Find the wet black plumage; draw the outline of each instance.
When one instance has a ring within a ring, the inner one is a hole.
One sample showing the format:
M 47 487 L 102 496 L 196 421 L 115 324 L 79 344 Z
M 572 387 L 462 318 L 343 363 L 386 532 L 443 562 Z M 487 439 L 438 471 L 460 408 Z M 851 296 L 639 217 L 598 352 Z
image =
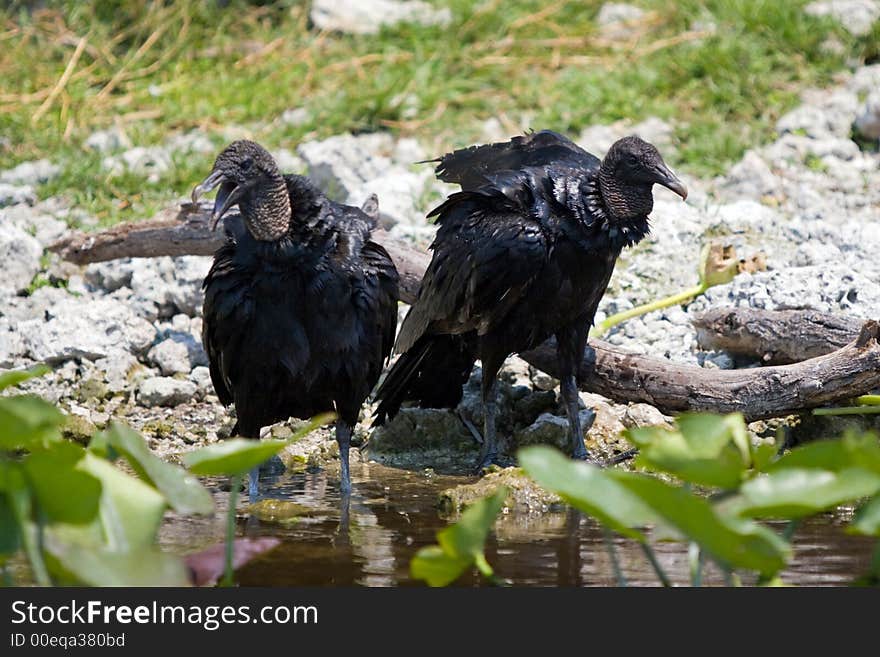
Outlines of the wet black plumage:
M 533 348 L 553 335 L 557 338 L 562 390 L 570 425 L 572 454 L 587 459 L 580 430 L 575 376 L 597 308 L 621 250 L 641 240 L 649 232 L 648 215 L 653 207 L 652 184 L 659 183 L 686 197 L 685 187 L 666 166 L 655 147 L 634 136 L 617 141 L 601 161 L 558 133 L 541 131 L 500 143 L 466 148 L 441 157 L 436 170 L 439 178 L 462 187 L 429 215 L 437 217 L 438 231 L 432 246 L 433 254 L 417 299 L 402 324 L 395 349 L 402 354 L 378 390 L 377 424 L 395 415 L 403 403 L 411 400 L 424 407 L 453 407 L 461 400 L 462 388 L 477 358 L 482 360 L 485 420 L 481 466 L 495 458 L 495 420 L 496 374 L 508 355 Z
M 341 453 L 343 490 L 349 489 L 348 446 L 362 404 L 377 381 L 393 345 L 397 321 L 398 274 L 386 250 L 369 239 L 373 221 L 359 209 L 330 201 L 303 176 L 281 175 L 269 153 L 253 142 L 242 141 L 231 144 L 217 159 L 212 174 L 194 192 L 194 197 L 211 187 L 220 186 L 215 207 L 215 220 L 237 202 L 242 220 L 226 219 L 226 242 L 217 252 L 205 282 L 203 340 L 210 362 L 210 375 L 221 403 L 234 404 L 237 416 L 236 435 L 258 439 L 261 427 L 292 417 L 306 418 L 333 409 L 339 415 L 336 429 Z

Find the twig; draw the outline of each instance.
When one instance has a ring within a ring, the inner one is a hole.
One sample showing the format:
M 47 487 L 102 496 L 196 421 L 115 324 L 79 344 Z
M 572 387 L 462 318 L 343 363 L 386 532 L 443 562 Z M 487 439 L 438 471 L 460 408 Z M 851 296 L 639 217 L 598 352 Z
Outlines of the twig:
M 238 70 L 247 67 L 278 48 L 279 46 L 283 44 L 287 37 L 283 36 L 277 38 L 265 45 L 257 51 L 249 54 L 240 59 L 234 63 L 233 68 Z
M 49 109 L 57 97 L 63 90 L 70 78 L 85 48 L 87 41 L 87 37 L 83 36 L 80 40 L 75 50 L 64 71 L 56 84 L 52 89 L 46 99 L 33 115 L 31 121 L 32 125 L 35 125 Z
M 706 30 L 695 30 L 681 33 L 671 37 L 657 40 L 640 49 L 633 53 L 633 58 L 642 58 L 652 54 L 662 49 L 690 41 L 697 40 L 710 36 L 714 33 Z
M 156 42 L 168 28 L 168 23 L 159 26 L 150 35 L 129 60 L 124 63 L 117 71 L 106 85 L 101 90 L 96 96 L 95 101 L 99 102 L 108 96 L 122 80 L 127 68 L 139 60 Z
M 556 13 L 567 4 L 565 2 L 558 2 L 548 6 L 537 12 L 520 18 L 512 22 L 509 26 L 510 31 L 517 30 L 525 26 L 530 25 L 536 22 L 541 22 L 546 18 Z

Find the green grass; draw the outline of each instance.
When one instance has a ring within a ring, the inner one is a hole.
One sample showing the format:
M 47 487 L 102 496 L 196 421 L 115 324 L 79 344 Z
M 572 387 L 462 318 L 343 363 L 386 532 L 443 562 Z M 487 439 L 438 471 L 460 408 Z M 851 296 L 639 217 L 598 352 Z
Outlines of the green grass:
M 651 12 L 628 43 L 604 40 L 594 24 L 601 1 L 542 3 L 528 0 L 449 0 L 454 22 L 448 27 L 397 26 L 374 36 L 323 34 L 308 26 L 306 2 L 280 2 L 257 5 L 233 1 L 221 9 L 212 2 L 140 2 L 47 2 L 49 8 L 30 12 L 16 6 L 0 11 L 0 169 L 37 157 L 49 157 L 65 166 L 64 175 L 39 189 L 42 196 L 62 194 L 105 224 L 149 216 L 175 196 L 184 194 L 209 170 L 211 154 L 178 158 L 171 170 L 154 184 L 132 174 L 112 178 L 101 168 L 101 157 L 82 147 L 93 130 L 121 124 L 136 145 L 160 144 L 172 132 L 195 128 L 209 132 L 219 149 L 229 138 L 222 129 L 232 125 L 269 146 L 295 147 L 300 141 L 339 133 L 384 130 L 417 137 L 436 152 L 478 141 L 483 121 L 497 116 L 509 132 L 548 127 L 573 135 L 588 125 L 655 115 L 675 123 L 679 149 L 672 162 L 693 176 L 718 174 L 748 147 L 771 138 L 776 119 L 794 104 L 803 87 L 828 84 L 848 59 L 877 58 L 878 33 L 856 40 L 831 20 L 805 16 L 801 1 L 749 0 L 633 0 Z M 57 83 L 83 35 L 88 39 L 70 79 L 47 108 L 39 109 Z M 287 108 L 306 107 L 310 119 L 292 127 L 274 120 Z M 714 34 L 689 33 L 694 19 L 716 23 Z M 843 52 L 833 55 L 820 46 L 829 37 L 843 44 Z

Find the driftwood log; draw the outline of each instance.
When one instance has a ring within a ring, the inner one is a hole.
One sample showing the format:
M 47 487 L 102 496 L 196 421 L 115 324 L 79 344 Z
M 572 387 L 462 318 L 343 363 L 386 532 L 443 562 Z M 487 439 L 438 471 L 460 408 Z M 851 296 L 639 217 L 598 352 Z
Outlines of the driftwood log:
M 766 311 L 749 308 L 724 308 L 707 311 L 697 316 L 693 321 L 697 334 L 697 342 L 703 350 L 723 350 L 738 356 L 757 358 L 768 364 L 789 364 L 824 355 L 842 347 L 851 342 L 857 337 L 864 322 L 860 319 L 807 310 Z
M 717 370 L 676 364 L 668 361 L 626 352 L 600 340 L 591 340 L 582 362 L 579 385 L 582 390 L 597 393 L 619 402 L 646 402 L 667 414 L 689 410 L 724 412 L 740 411 L 750 420 L 782 416 L 861 395 L 880 387 L 880 324 L 870 321 L 860 325 L 857 337 L 842 343 L 845 328 L 836 329 L 836 351 L 789 365 L 741 370 Z M 66 259 L 82 264 L 124 257 L 151 257 L 169 255 L 211 255 L 222 242 L 222 231 L 210 231 L 207 207 L 186 204 L 177 212 L 168 211 L 153 221 L 124 224 L 97 234 L 74 234 L 49 247 Z M 376 229 L 372 237 L 391 254 L 401 275 L 401 300 L 412 303 L 429 259 L 428 255 L 394 238 L 384 231 Z M 552 375 L 557 371 L 554 344 L 550 341 L 520 356 L 532 365 Z M 794 357 L 798 352 L 785 350 L 767 337 L 766 348 L 756 349 L 760 353 L 784 353 Z M 718 331 L 720 337 L 737 331 Z M 745 335 L 749 332 L 739 328 L 739 334 Z M 712 348 L 723 348 L 718 341 Z M 227 221 L 240 220 L 233 215 Z

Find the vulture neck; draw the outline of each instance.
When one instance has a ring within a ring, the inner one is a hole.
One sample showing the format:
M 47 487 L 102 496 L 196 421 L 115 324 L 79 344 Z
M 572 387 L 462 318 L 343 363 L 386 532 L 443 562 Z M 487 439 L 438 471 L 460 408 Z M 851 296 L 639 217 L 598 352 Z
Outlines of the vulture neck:
M 268 181 L 240 201 L 240 210 L 249 231 L 255 240 L 268 242 L 279 240 L 288 234 L 292 213 L 289 194 L 283 177 L 276 173 L 271 175 Z
M 599 187 L 603 202 L 611 218 L 620 221 L 625 221 L 648 216 L 653 208 L 653 202 L 652 185 L 634 185 L 624 183 L 610 173 L 603 162 L 598 173 Z

